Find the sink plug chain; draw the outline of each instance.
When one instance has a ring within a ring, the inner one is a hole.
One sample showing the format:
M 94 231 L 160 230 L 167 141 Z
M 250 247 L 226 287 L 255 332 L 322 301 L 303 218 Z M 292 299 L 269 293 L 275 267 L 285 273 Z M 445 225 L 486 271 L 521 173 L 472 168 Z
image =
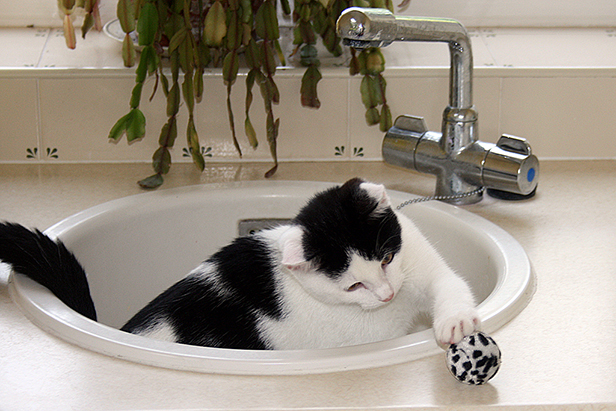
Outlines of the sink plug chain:
M 454 195 L 444 196 L 433 196 L 421 197 L 407 200 L 396 207 L 396 210 L 399 210 L 406 206 L 411 204 L 430 201 L 434 200 L 441 201 L 453 200 L 467 197 L 476 195 L 484 192 L 485 187 L 481 187 L 477 189 L 466 193 Z

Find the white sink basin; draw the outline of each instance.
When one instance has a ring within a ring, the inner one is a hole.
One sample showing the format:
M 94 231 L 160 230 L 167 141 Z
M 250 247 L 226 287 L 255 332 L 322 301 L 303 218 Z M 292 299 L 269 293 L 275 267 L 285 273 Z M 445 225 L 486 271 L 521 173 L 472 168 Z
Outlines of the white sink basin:
M 332 349 L 285 351 L 263 351 L 219 349 L 162 342 L 122 332 L 117 329 L 145 304 L 238 234 L 238 221 L 249 219 L 292 217 L 310 196 L 332 184 L 311 182 L 277 182 L 269 181 L 195 186 L 147 193 L 112 201 L 81 212 L 49 228 L 46 232 L 50 237 L 61 237 L 86 268 L 99 322 L 93 322 L 69 309 L 46 289 L 21 275 L 12 275 L 9 286 L 12 297 L 31 320 L 41 328 L 79 346 L 108 355 L 141 363 L 175 369 L 228 374 L 294 374 L 328 372 L 382 366 L 409 361 L 440 352 L 431 329 L 419 329 L 408 336 L 369 344 Z M 461 209 L 437 201 L 406 206 L 402 211 L 412 218 L 441 252 L 447 261 L 468 280 L 478 300 L 484 331 L 491 333 L 512 319 L 526 306 L 534 290 L 534 279 L 528 257 L 520 245 L 506 232 L 484 219 Z M 389 191 L 392 202 L 395 206 L 411 197 L 406 193 Z

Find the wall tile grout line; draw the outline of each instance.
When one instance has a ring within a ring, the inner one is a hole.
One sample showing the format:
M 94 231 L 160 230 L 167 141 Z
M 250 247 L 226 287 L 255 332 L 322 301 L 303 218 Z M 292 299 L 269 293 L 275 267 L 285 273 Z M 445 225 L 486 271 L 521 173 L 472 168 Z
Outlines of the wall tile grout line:
M 37 69 L 38 68 L 42 67 L 40 65 L 44 55 L 45 51 L 50 40 L 50 38 L 54 29 L 50 28 L 48 29 L 47 30 L 47 34 L 45 42 L 42 48 L 41 49 L 38 60 L 36 64 Z
M 41 113 L 40 88 L 40 79 L 37 78 L 35 81 L 35 123 L 37 138 L 37 144 L 38 150 L 37 157 L 37 161 L 41 161 L 42 157 L 43 149 L 43 143 Z

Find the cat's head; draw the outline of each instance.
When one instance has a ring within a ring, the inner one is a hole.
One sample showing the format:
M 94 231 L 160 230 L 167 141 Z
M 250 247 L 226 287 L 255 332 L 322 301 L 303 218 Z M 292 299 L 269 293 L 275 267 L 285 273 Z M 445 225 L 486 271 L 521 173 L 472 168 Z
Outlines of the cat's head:
M 312 295 L 322 301 L 337 304 L 357 304 L 366 309 L 378 308 L 392 300 L 402 285 L 403 277 L 397 255 L 401 248 L 401 229 L 396 216 L 392 209 L 384 186 L 371 183 L 358 179 L 351 179 L 343 185 L 329 189 L 316 195 L 301 209 L 292 226 L 283 237 L 283 250 L 282 263 Z

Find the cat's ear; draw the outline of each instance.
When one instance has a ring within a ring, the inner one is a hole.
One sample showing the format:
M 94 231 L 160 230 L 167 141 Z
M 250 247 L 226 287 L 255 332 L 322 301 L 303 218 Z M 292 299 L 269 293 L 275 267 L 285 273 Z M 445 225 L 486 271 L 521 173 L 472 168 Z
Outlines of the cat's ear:
M 387 193 L 384 185 L 367 182 L 360 183 L 360 188 L 366 191 L 370 197 L 377 201 L 377 206 L 373 212 L 378 213 L 383 211 L 387 208 L 391 206 L 390 198 Z
M 284 233 L 281 239 L 282 244 L 282 259 L 281 263 L 288 269 L 294 272 L 308 271 L 310 264 L 305 258 L 302 243 L 303 230 L 297 226 L 293 226 Z

